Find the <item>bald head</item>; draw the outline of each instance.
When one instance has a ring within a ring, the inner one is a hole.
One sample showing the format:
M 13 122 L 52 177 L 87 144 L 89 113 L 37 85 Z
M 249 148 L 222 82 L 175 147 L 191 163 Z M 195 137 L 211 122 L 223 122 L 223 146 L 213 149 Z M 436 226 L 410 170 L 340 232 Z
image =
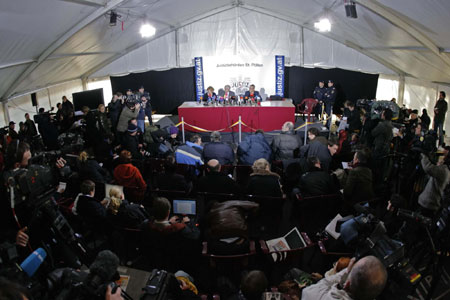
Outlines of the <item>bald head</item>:
M 210 172 L 220 172 L 221 165 L 220 165 L 219 161 L 215 159 L 212 159 L 207 162 L 207 167 Z
M 385 267 L 379 259 L 374 256 L 366 256 L 358 261 L 352 268 L 345 286 L 346 291 L 355 299 L 362 300 L 368 300 L 375 299 L 383 290 L 385 286 L 387 278 L 387 272 Z

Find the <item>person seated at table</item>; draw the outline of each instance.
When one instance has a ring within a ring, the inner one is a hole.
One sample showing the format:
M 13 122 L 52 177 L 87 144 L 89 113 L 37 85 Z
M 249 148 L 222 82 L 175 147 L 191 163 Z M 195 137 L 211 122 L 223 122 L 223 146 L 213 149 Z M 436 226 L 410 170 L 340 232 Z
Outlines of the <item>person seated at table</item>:
M 212 159 L 217 159 L 221 165 L 232 165 L 234 162 L 234 153 L 231 147 L 227 144 L 221 141 L 221 134 L 217 131 L 213 131 L 210 136 L 211 142 L 205 145 L 203 151 L 203 155 L 204 161 L 208 161 Z
M 225 85 L 223 91 L 221 88 L 218 93 L 219 97 L 223 97 L 225 100 L 229 100 L 232 98 L 230 97 L 235 97 L 235 93 L 232 91 L 229 90 L 231 89 L 230 85 Z
M 279 175 L 270 171 L 270 164 L 266 159 L 262 158 L 255 161 L 252 166 L 253 172 L 250 176 L 250 179 L 246 190 L 247 194 L 252 195 L 257 195 L 273 197 L 281 197 L 283 194 L 281 188 L 280 179 Z
M 203 101 L 208 103 L 217 99 L 217 96 L 215 92 L 214 93 L 214 88 L 211 86 L 210 85 L 207 89 L 207 91 L 203 96 Z
M 255 91 L 255 85 L 253 84 L 252 83 L 249 87 L 249 91 L 246 91 L 244 97 L 244 98 L 248 99 L 257 100 L 257 99 L 262 100 L 262 99 L 259 92 L 257 91 Z
M 237 152 L 239 159 L 240 164 L 247 165 L 253 165 L 254 161 L 260 158 L 264 158 L 268 161 L 270 161 L 272 155 L 272 151 L 270 146 L 265 139 L 264 134 L 264 130 L 258 129 L 254 134 L 248 135 L 241 143 L 238 148 Z

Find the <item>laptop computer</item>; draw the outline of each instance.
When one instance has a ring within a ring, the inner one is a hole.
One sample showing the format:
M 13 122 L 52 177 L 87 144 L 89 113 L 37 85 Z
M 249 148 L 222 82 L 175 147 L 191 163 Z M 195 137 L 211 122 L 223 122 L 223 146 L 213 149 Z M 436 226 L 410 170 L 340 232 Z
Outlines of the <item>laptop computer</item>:
M 196 215 L 196 201 L 194 200 L 173 200 L 173 212 L 175 215 L 194 216 Z

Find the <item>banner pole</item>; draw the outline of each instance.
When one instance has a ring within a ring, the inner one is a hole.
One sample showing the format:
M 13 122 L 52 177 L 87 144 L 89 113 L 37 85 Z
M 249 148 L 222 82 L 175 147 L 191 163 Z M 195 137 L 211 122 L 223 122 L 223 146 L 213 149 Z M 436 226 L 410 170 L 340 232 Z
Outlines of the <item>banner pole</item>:
M 182 138 L 184 144 L 185 142 L 185 134 L 184 121 L 184 117 L 181 118 L 182 124 Z
M 239 143 L 241 143 L 242 134 L 241 121 L 241 115 L 239 115 Z
M 306 121 L 305 131 L 304 136 L 304 145 L 306 145 L 307 139 L 308 122 Z M 307 121 L 308 120 L 310 116 L 309 115 L 308 113 L 308 117 Z

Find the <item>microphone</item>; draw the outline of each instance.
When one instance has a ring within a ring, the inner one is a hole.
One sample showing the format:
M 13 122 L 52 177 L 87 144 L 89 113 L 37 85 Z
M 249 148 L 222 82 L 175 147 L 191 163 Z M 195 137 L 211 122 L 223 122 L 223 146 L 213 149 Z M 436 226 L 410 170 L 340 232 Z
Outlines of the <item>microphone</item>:
M 40 248 L 38 248 L 23 261 L 20 266 L 26 274 L 30 277 L 32 277 L 43 262 L 46 258 L 47 254 L 44 249 Z
M 119 265 L 119 259 L 114 253 L 109 250 L 102 250 L 97 256 L 95 260 L 91 265 L 89 269 L 89 274 L 86 281 L 90 286 L 96 288 L 104 284 L 111 282 L 115 280 L 117 276 L 117 269 Z

